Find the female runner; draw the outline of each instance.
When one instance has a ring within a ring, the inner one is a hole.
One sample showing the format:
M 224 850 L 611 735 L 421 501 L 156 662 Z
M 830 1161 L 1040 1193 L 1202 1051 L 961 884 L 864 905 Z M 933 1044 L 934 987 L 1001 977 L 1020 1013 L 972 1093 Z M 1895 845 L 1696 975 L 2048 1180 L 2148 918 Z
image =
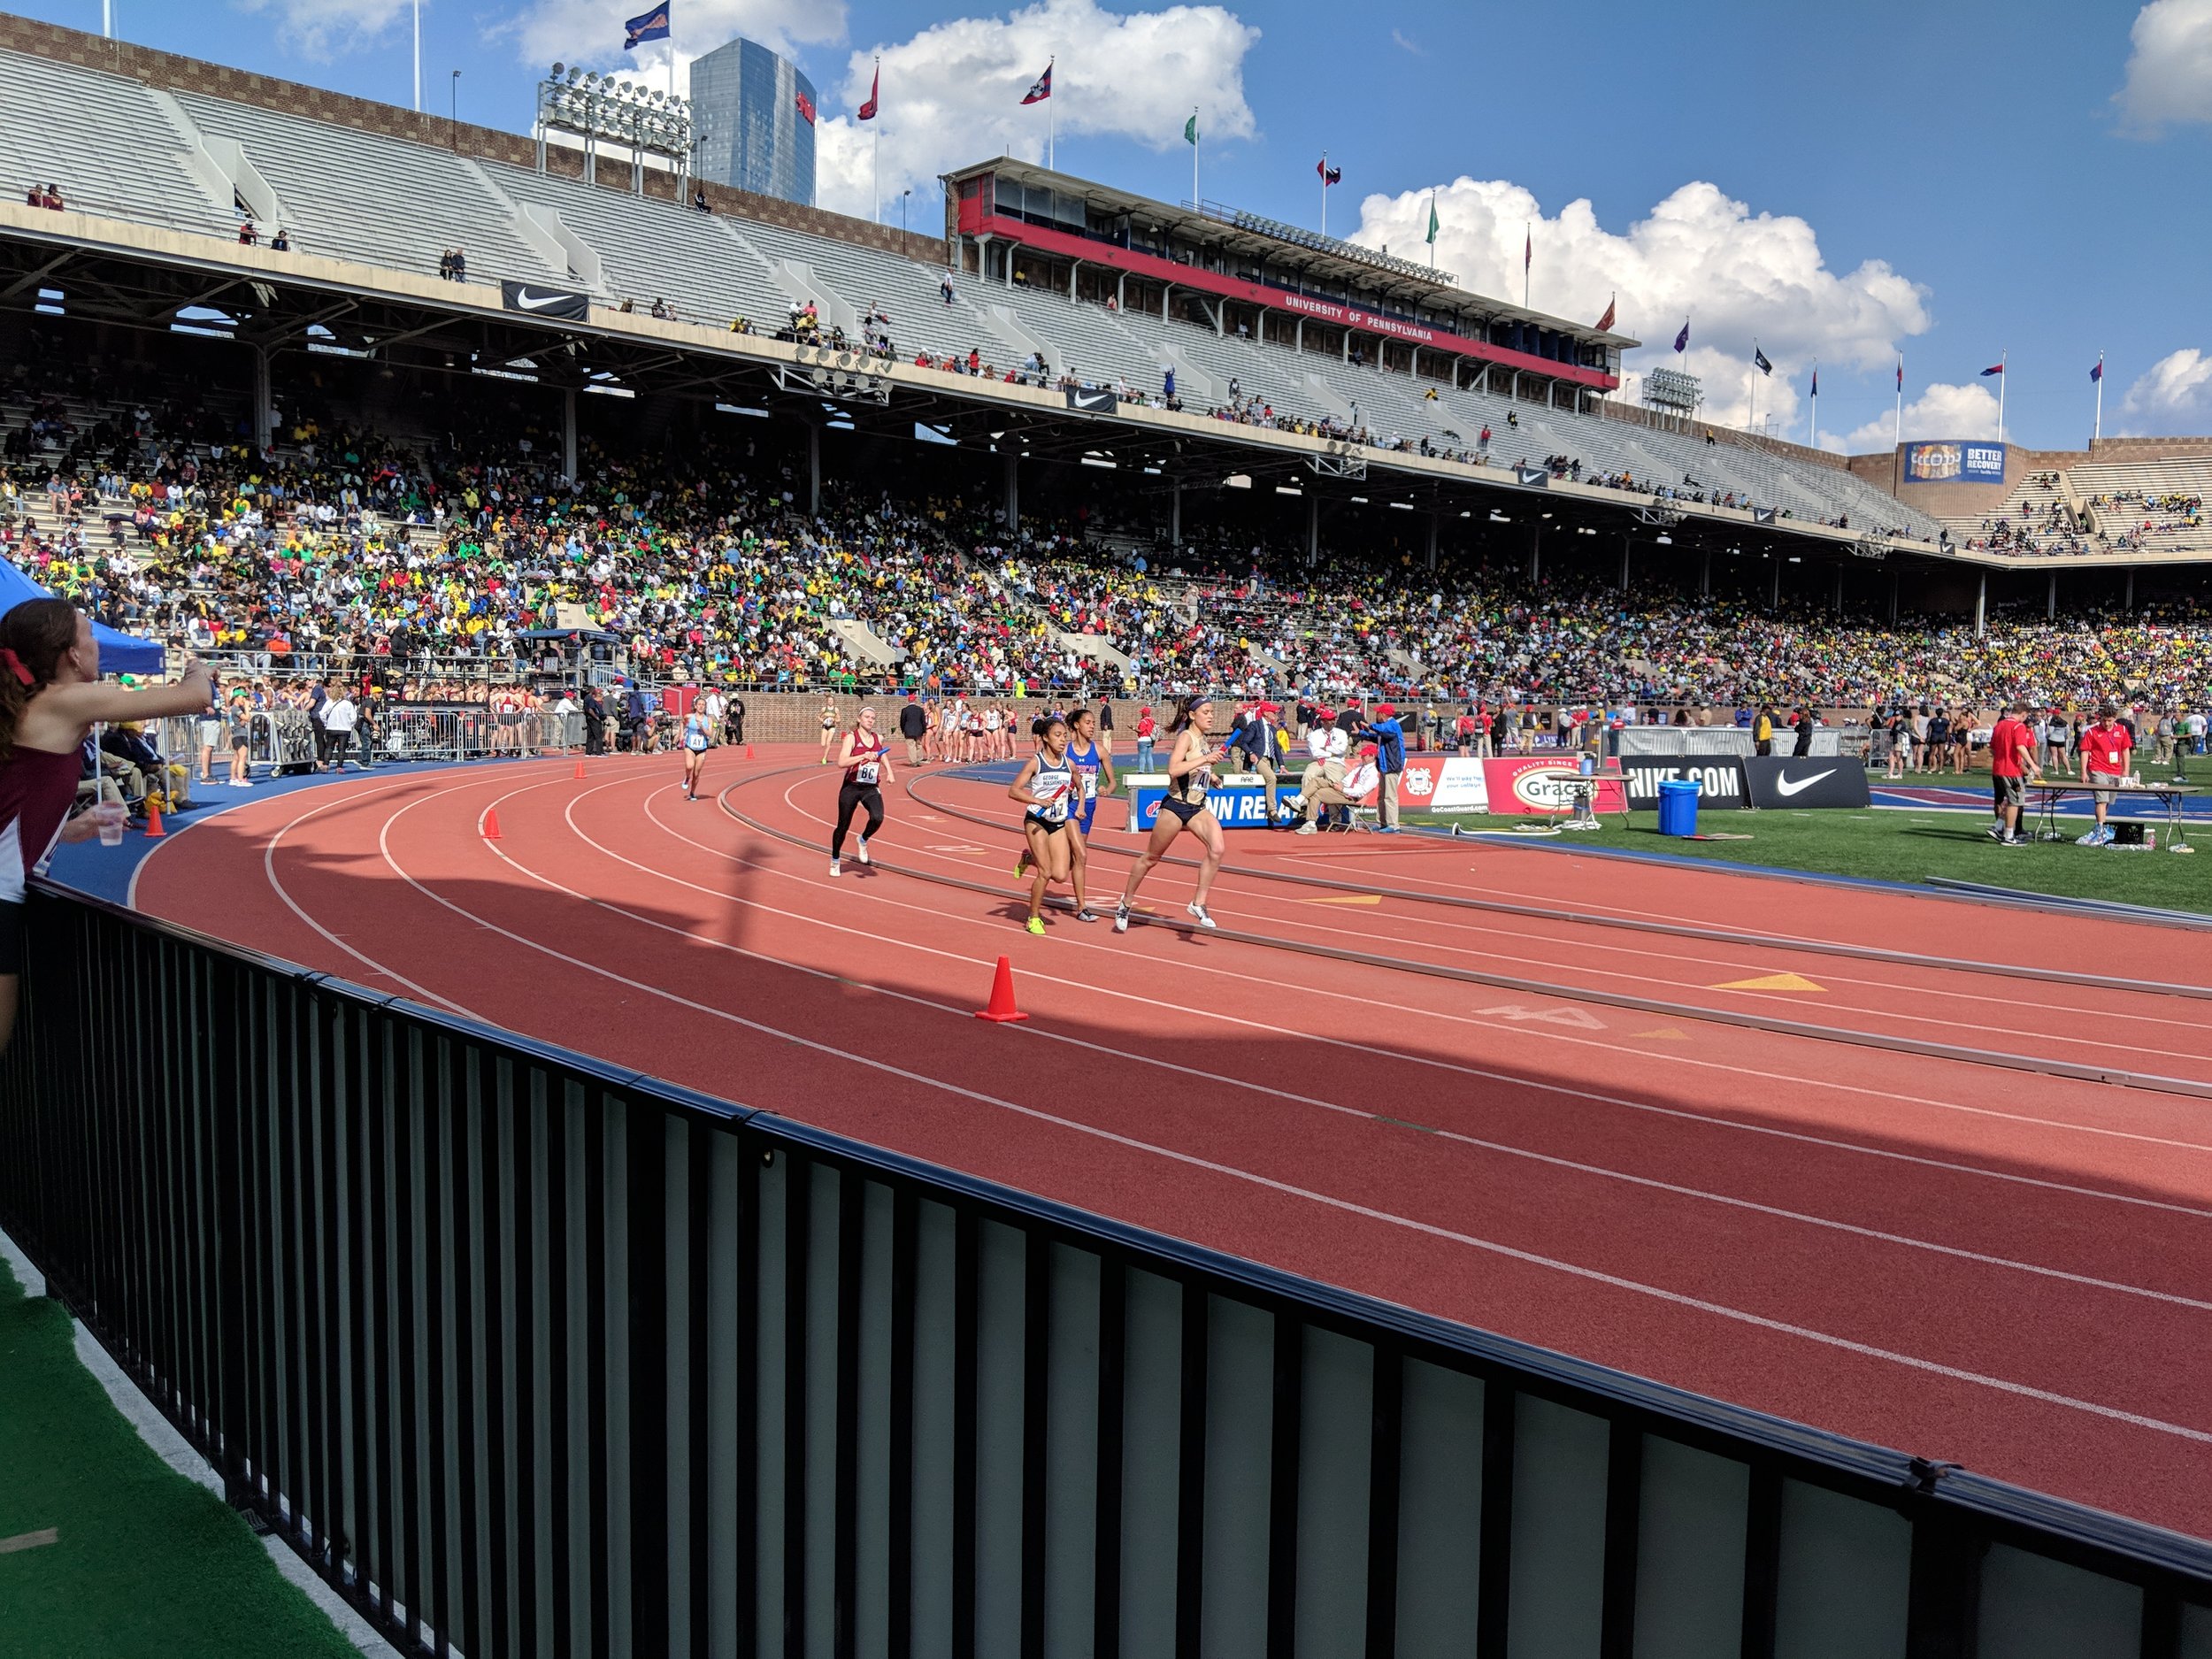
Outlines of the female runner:
M 695 700 L 685 720 L 682 746 L 685 751 L 684 785 L 687 800 L 696 800 L 698 782 L 712 735 L 712 722 Z
M 834 697 L 825 695 L 820 713 L 821 745 L 821 764 L 828 764 L 831 747 L 840 724 Z
M 1194 899 L 1186 909 L 1199 927 L 1211 930 L 1216 925 L 1204 906 L 1224 855 L 1223 829 L 1204 800 L 1212 778 L 1210 766 L 1226 757 L 1225 746 L 1210 743 L 1211 703 L 1203 695 L 1177 699 L 1169 729 L 1173 740 L 1168 767 L 1169 787 L 1144 851 L 1135 862 L 1115 915 L 1115 932 L 1126 932 L 1137 889 L 1179 833 L 1188 832 L 1201 841 L 1203 853 Z
M 1008 794 L 1026 809 L 1022 821 L 1032 879 L 1026 931 L 1041 936 L 1046 930 L 1041 913 L 1047 882 L 1070 880 L 1073 870 L 1070 822 L 1077 782 L 1068 755 L 1068 732 L 1064 721 L 1054 716 L 1034 722 L 1038 749 L 1023 764 Z M 1078 915 L 1084 919 L 1097 919 L 1084 908 L 1078 887 Z
M 1087 846 L 1101 793 L 1110 793 L 1117 787 L 1107 740 L 1098 730 L 1096 712 L 1079 703 L 1067 718 L 1070 733 L 1067 753 L 1079 786 L 1071 835 L 1071 878 L 1079 920 L 1093 921 L 1097 918 L 1087 903 Z
M 871 705 L 860 708 L 855 727 L 846 733 L 839 753 L 839 765 L 844 770 L 831 843 L 831 876 L 841 875 L 841 851 L 856 809 L 865 809 L 867 823 L 856 841 L 856 857 L 862 865 L 870 864 L 869 841 L 880 828 L 885 816 L 879 784 L 891 780 L 892 771 L 887 745 L 878 733 L 875 710 Z

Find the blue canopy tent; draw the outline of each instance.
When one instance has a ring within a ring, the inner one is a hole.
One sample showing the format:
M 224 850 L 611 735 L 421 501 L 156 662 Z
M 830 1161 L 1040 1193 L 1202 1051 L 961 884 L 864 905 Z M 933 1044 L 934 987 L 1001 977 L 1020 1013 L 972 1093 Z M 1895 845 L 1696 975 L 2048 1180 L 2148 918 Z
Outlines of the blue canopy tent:
M 134 673 L 157 675 L 165 671 L 165 649 L 160 643 L 122 633 L 95 620 L 93 629 L 100 651 L 100 669 L 103 673 Z M 47 590 L 32 580 L 11 562 L 0 559 L 0 615 L 27 600 L 54 596 Z

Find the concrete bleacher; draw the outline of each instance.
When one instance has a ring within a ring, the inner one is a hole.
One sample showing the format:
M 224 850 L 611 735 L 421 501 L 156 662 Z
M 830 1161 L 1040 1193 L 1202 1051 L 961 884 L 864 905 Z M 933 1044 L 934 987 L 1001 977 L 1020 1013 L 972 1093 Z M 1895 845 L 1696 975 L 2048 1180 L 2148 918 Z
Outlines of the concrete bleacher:
M 2212 502 L 2212 457 L 2181 457 L 2130 462 L 2096 463 L 2071 467 L 2065 477 L 2075 496 L 2084 503 L 2106 537 L 2129 534 L 2144 551 L 2167 553 L 2212 549 L 2212 523 L 2200 511 L 2195 525 L 2187 524 L 2185 514 L 2144 503 L 2174 495 Z
M 964 357 L 973 349 L 1003 372 L 1041 345 L 1054 371 L 1156 395 L 1172 364 L 1184 408 L 1198 413 L 1227 403 L 1229 386 L 1283 418 L 1364 426 L 1376 439 L 1470 451 L 1486 424 L 1497 465 L 1559 455 L 1579 460 L 1584 479 L 1627 473 L 1638 488 L 1739 494 L 1791 517 L 1935 538 L 1938 524 L 1847 472 L 1757 448 L 1650 427 L 1217 332 L 1200 324 L 1117 311 L 1061 293 L 956 274 L 954 303 L 942 299 L 942 267 L 874 247 L 752 219 L 696 213 L 683 204 L 453 153 L 432 144 L 192 91 L 157 94 L 134 80 L 0 51 L 0 157 L 24 182 L 54 180 L 93 211 L 227 234 L 235 222 L 211 201 L 220 172 L 194 150 L 211 139 L 234 166 L 250 165 L 282 204 L 295 247 L 394 269 L 431 272 L 446 248 L 465 249 L 471 280 L 567 279 L 609 303 L 668 300 L 681 319 L 721 328 L 742 316 L 760 331 L 779 326 L 795 299 L 815 299 L 823 326 L 854 329 L 871 308 L 887 312 L 898 352 Z

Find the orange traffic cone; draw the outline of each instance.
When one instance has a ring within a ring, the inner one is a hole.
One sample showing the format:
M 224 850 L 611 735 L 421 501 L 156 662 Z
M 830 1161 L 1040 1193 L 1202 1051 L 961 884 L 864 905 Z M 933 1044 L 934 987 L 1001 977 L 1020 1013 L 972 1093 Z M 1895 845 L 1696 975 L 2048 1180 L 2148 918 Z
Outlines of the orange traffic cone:
M 482 820 L 481 834 L 486 841 L 495 841 L 502 839 L 495 807 L 487 809 Z
M 749 742 L 746 747 L 745 757 L 749 762 L 754 758 L 754 746 Z
M 1028 1017 L 1017 1010 L 1010 956 L 1002 956 L 998 957 L 988 1007 L 976 1013 L 976 1018 L 997 1023 L 1009 1023 L 1025 1020 Z
M 147 839 L 160 838 L 165 835 L 159 803 L 157 797 L 149 795 L 146 803 L 146 825 L 144 833 Z
M 577 780 L 583 780 L 586 776 L 584 763 L 580 757 L 575 760 L 573 776 Z

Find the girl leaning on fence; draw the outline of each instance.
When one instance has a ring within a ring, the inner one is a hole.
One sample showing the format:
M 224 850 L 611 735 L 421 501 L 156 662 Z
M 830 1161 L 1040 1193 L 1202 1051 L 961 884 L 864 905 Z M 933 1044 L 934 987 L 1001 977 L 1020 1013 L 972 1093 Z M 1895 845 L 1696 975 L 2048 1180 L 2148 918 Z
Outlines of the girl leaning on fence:
M 70 816 L 84 772 L 83 748 L 94 725 L 197 713 L 211 705 L 213 684 L 206 666 L 193 660 L 180 682 L 134 690 L 99 682 L 99 649 L 88 619 L 64 600 L 26 600 L 0 617 L 0 1049 L 12 1035 L 22 966 L 27 879 L 59 841 L 88 840 L 120 814 L 120 804 L 104 805 L 73 819 Z

